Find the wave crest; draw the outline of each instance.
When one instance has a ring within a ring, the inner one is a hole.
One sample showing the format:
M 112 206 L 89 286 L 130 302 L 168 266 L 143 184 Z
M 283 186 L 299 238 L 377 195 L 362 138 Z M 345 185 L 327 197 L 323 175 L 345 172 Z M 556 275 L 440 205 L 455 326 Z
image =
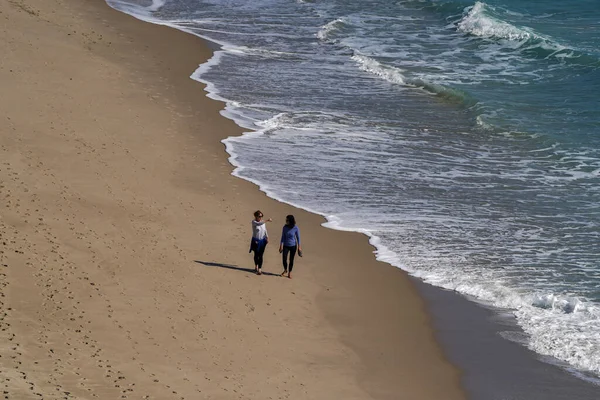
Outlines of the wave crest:
M 465 9 L 462 19 L 456 23 L 456 29 L 466 34 L 481 38 L 490 40 L 503 41 L 506 48 L 517 51 L 524 55 L 538 59 L 553 59 L 562 63 L 572 63 L 578 65 L 594 67 L 600 66 L 600 61 L 597 56 L 572 46 L 564 45 L 552 38 L 537 32 L 533 28 L 516 26 L 502 19 L 495 8 L 479 1 L 472 6 Z M 505 10 L 508 15 L 512 13 Z
M 106 0 L 106 2 L 110 7 L 133 16 L 138 19 L 159 24 L 164 24 L 163 22 L 153 17 L 153 13 L 157 12 L 165 5 L 167 0 L 151 0 L 148 5 L 133 3 L 123 0 Z
M 468 94 L 458 89 L 453 88 L 419 78 L 412 78 L 404 75 L 402 69 L 384 65 L 377 61 L 369 57 L 356 54 L 351 58 L 358 63 L 361 70 L 371 73 L 391 83 L 397 84 L 408 87 L 416 88 L 420 88 L 430 93 L 452 102 L 467 106 L 472 106 L 477 102 L 468 95 Z
M 407 81 L 406 77 L 402 74 L 401 70 L 397 68 L 385 66 L 377 61 L 373 59 L 362 55 L 356 54 L 352 56 L 352 59 L 358 63 L 360 69 L 364 71 L 369 72 L 380 77 L 385 80 L 389 82 L 398 84 L 402 85 L 406 85 Z
M 589 311 L 588 303 L 576 297 L 563 296 L 552 294 L 547 294 L 545 295 L 539 295 L 534 298 L 532 302 L 532 305 L 539 308 L 546 309 L 556 310 L 566 314 Z
M 316 35 L 319 40 L 325 41 L 329 40 L 331 34 L 341 29 L 347 25 L 346 21 L 342 18 L 338 18 L 338 19 L 331 21 L 320 28 Z
M 463 18 L 458 22 L 457 27 L 459 31 L 479 37 L 504 39 L 520 41 L 534 39 L 542 39 L 527 28 L 519 28 L 509 23 L 496 18 L 489 14 L 489 6 L 481 2 L 477 2 L 469 10 Z
M 151 6 L 147 7 L 148 10 L 153 12 L 157 11 L 165 5 L 166 1 L 167 0 L 152 0 Z

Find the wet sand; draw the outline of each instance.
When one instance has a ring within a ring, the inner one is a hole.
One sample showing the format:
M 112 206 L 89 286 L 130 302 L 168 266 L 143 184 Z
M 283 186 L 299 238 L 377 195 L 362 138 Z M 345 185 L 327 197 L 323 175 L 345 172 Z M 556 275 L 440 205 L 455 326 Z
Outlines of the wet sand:
M 11 399 L 141 399 L 285 399 L 464 399 L 459 371 L 448 362 L 434 335 L 429 314 L 414 285 L 402 271 L 374 260 L 371 247 L 363 235 L 324 229 L 323 218 L 269 199 L 252 184 L 233 177 L 221 139 L 240 134 L 240 128 L 218 114 L 224 105 L 205 97 L 202 86 L 188 77 L 212 52 L 202 40 L 166 27 L 143 23 L 109 8 L 100 0 L 0 0 L 1 39 L 0 81 L 3 94 L 0 99 L 0 361 L 4 398 Z M 305 256 L 297 261 L 293 280 L 282 278 L 277 244 L 286 213 L 295 215 L 302 233 Z M 252 213 L 259 208 L 272 219 L 263 277 L 254 275 L 248 248 Z
M 421 282 L 413 278 L 414 283 L 428 304 L 428 309 L 432 315 L 438 339 L 447 353 L 448 358 L 463 371 L 462 383 L 470 400 L 593 400 L 600 399 L 600 387 L 598 379 L 576 371 L 565 363 L 550 357 L 545 357 L 526 348 L 526 335 L 516 322 L 511 310 L 504 310 L 483 305 L 451 291 L 441 289 Z

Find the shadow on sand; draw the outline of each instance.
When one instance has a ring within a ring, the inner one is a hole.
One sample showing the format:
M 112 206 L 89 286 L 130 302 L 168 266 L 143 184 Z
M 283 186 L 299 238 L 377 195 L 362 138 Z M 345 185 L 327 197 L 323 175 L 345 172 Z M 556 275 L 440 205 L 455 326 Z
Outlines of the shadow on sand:
M 210 262 L 195 260 L 194 262 L 210 267 L 215 267 L 228 269 L 240 271 L 255 274 L 255 270 L 250 268 L 246 268 L 235 266 L 237 265 L 232 265 L 220 263 Z M 263 271 L 262 274 L 263 275 L 271 276 L 275 276 L 279 277 L 281 275 L 277 274 Z

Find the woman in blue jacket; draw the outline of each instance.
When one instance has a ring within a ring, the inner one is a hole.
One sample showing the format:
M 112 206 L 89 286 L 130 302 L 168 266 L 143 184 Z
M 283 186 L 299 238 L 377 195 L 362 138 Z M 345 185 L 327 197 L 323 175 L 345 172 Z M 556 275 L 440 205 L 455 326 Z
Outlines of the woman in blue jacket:
M 302 254 L 300 239 L 300 232 L 293 215 L 288 215 L 286 218 L 286 222 L 283 228 L 280 243 L 279 252 L 282 253 L 282 258 L 284 270 L 281 276 L 285 276 L 287 274 L 288 278 L 292 278 L 291 274 L 293 268 L 296 251 L 301 258 Z M 289 265 L 288 262 L 288 254 L 289 256 Z

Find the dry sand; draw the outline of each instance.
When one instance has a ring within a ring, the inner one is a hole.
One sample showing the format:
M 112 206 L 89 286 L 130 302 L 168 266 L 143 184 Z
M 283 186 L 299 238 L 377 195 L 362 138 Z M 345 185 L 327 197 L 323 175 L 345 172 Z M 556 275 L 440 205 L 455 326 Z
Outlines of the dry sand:
M 204 41 L 171 29 L 144 23 L 108 8 L 102 0 L 0 0 L 0 301 L 0 358 L 1 398 L 10 399 L 371 399 L 463 399 L 459 372 L 446 361 L 436 341 L 423 302 L 403 272 L 375 260 L 365 236 L 321 228 L 322 218 L 267 198 L 254 185 L 231 176 L 231 168 L 220 139 L 241 133 L 238 127 L 218 114 L 223 104 L 205 98 L 202 86 L 187 77 L 211 54 Z M 298 260 L 292 281 L 275 275 L 282 271 L 276 245 L 285 214 L 294 213 L 302 231 L 305 256 Z M 265 270 L 268 274 L 258 277 L 247 270 L 253 268 L 248 249 L 252 212 L 258 208 L 275 220 L 269 226 L 272 242 L 267 249 Z

